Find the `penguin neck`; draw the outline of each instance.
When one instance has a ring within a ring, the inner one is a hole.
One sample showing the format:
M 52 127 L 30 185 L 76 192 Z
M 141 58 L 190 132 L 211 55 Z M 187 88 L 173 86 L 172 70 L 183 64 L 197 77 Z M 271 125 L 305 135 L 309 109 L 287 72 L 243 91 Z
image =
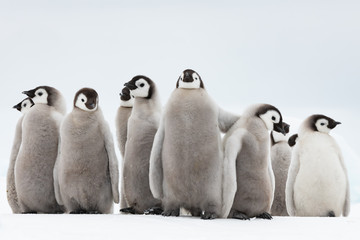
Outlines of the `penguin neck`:
M 151 98 L 144 98 L 136 97 L 134 101 L 133 110 L 134 108 L 133 112 L 142 114 L 145 113 L 153 114 L 155 112 L 160 112 L 161 110 L 161 106 L 160 99 L 157 92 L 155 88 L 154 87 L 153 92 Z

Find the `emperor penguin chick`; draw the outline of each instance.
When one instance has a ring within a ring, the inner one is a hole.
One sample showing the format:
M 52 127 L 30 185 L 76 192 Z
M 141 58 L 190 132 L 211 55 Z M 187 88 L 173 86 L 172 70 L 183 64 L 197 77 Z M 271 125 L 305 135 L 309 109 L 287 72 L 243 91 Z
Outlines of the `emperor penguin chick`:
M 56 201 L 54 192 L 53 169 L 58 154 L 59 134 L 59 128 L 65 112 L 65 101 L 61 94 L 57 89 L 46 86 L 41 86 L 32 90 L 23 92 L 32 99 L 35 104 L 24 116 L 22 123 L 22 129 L 21 144 L 15 165 L 15 184 L 20 208 L 22 213 L 56 213 L 64 211 Z
M 285 131 L 282 120 L 282 116 L 279 110 L 272 105 L 264 104 L 258 104 L 248 108 L 241 117 L 232 127 L 224 137 L 225 157 L 225 161 L 230 163 L 236 173 L 236 184 L 237 188 L 236 193 L 232 192 L 234 195 L 232 208 L 229 217 L 244 220 L 254 217 L 268 219 L 272 218 L 269 213 L 273 199 L 274 190 L 273 173 L 270 162 L 269 147 L 269 135 L 268 131 L 275 131 L 283 133 L 285 136 Z
M 120 94 L 120 106 L 117 111 L 115 122 L 117 140 L 122 159 L 122 163 L 124 163 L 124 160 L 125 146 L 127 138 L 128 120 L 131 114 L 134 101 L 134 97 L 130 94 L 130 90 L 126 87 L 125 86 Z M 124 181 L 122 181 L 121 183 L 120 209 L 126 208 L 127 207 L 126 200 L 124 194 L 124 187 L 123 185 Z M 122 168 L 120 169 L 123 169 L 123 165 Z
M 189 210 L 193 216 L 199 216 L 203 219 L 213 219 L 219 217 L 224 217 L 222 193 L 224 170 L 220 130 L 225 133 L 239 117 L 226 112 L 219 108 L 213 101 L 205 89 L 201 77 L 194 70 L 188 69 L 182 73 L 177 82 L 176 88 L 172 93 L 165 108 L 159 129 L 156 134 L 150 160 L 150 187 L 155 197 L 163 200 L 164 216 L 179 216 L 181 207 Z
M 147 210 L 151 208 L 154 210 L 150 213 L 158 214 L 162 212 L 160 200 L 154 198 L 150 190 L 149 181 L 149 162 L 151 150 L 153 143 L 155 134 L 158 128 L 161 112 L 161 105 L 157 88 L 154 82 L 146 76 L 138 75 L 124 85 L 130 90 L 131 94 L 135 98 L 133 108 L 127 124 L 128 128 L 126 141 L 122 175 L 123 189 L 124 196 L 126 200 L 126 208 L 122 203 L 123 208 L 119 211 L 127 213 L 142 214 Z
M 291 148 L 288 144 L 287 139 L 288 137 L 282 134 L 272 130 L 270 135 L 271 141 L 271 156 L 272 168 L 274 173 L 275 179 L 275 187 L 274 198 L 271 209 L 271 214 L 274 216 L 288 216 L 285 199 L 285 192 L 288 170 L 290 164 L 291 158 Z M 289 125 L 283 122 L 283 127 L 287 135 L 289 132 Z
M 7 196 L 8 202 L 11 208 L 13 213 L 21 213 L 20 207 L 18 203 L 15 182 L 15 176 L 14 172 L 16 159 L 18 154 L 21 143 L 22 135 L 22 125 L 23 117 L 30 109 L 34 104 L 31 98 L 26 98 L 19 103 L 13 107 L 19 111 L 23 114 L 18 121 L 16 126 L 15 135 L 13 143 L 12 148 L 9 165 L 7 175 Z
M 298 138 L 293 149 L 292 158 L 289 170 L 289 174 L 286 186 L 286 203 L 288 212 L 290 216 L 331 216 L 331 217 L 343 215 L 348 216 L 350 209 L 350 200 L 349 185 L 347 171 L 340 148 L 336 142 L 328 133 L 340 123 L 324 115 L 313 115 L 304 120 L 298 131 Z
M 98 104 L 98 94 L 94 89 L 88 88 L 82 88 L 75 94 L 73 111 L 67 115 L 63 122 L 60 133 L 61 141 L 59 156 L 54 171 L 54 175 L 56 199 L 60 204 L 65 206 L 67 212 L 74 213 L 113 213 L 113 202 L 118 203 L 119 201 L 118 179 L 119 175 L 118 162 L 115 152 L 113 139 L 107 123 Z

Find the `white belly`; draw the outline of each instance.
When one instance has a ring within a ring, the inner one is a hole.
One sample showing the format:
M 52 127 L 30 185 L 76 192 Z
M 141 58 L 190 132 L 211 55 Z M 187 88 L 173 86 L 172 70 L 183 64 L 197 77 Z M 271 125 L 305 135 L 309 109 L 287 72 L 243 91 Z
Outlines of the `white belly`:
M 303 150 L 300 153 L 300 168 L 294 184 L 294 200 L 296 211 L 296 215 L 301 216 L 327 216 L 330 211 L 334 212 L 336 216 L 340 216 L 343 208 L 345 199 L 347 182 L 345 173 L 340 162 L 339 155 L 329 147 L 322 147 L 310 146 L 313 144 L 308 144 L 308 146 L 304 146 Z

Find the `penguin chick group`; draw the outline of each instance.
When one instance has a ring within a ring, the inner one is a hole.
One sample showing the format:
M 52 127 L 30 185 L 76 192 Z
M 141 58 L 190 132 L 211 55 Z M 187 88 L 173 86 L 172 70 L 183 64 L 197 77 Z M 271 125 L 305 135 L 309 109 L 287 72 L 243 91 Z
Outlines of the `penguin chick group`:
M 297 134 L 287 138 L 290 126 L 284 122 L 282 114 L 276 107 L 269 104 L 258 104 L 248 107 L 240 116 L 226 111 L 219 107 L 206 91 L 204 82 L 196 71 L 186 68 L 176 81 L 176 87 L 162 110 L 158 89 L 154 81 L 143 75 L 137 75 L 125 84 L 120 94 L 120 105 L 117 110 L 115 122 L 118 146 L 122 159 L 120 175 L 111 132 L 99 106 L 98 92 L 90 88 L 82 88 L 75 94 L 72 111 L 65 116 L 65 102 L 60 92 L 53 87 L 43 86 L 24 92 L 28 97 L 13 107 L 21 112 L 22 116 L 17 123 L 7 176 L 7 193 L 8 201 L 14 213 L 113 213 L 113 203 L 120 203 L 120 212 L 127 214 L 161 214 L 165 216 L 179 216 L 183 209 L 200 219 L 231 218 L 245 220 L 253 218 L 272 219 L 272 216 L 347 216 L 350 210 L 350 199 L 348 177 L 341 150 L 329 132 L 340 123 L 324 115 L 312 115 L 304 121 Z
M 98 95 L 95 90 L 87 88 L 82 89 L 77 92 L 74 101 L 74 110 L 64 118 L 66 110 L 64 98 L 57 89 L 47 86 L 41 86 L 32 90 L 22 92 L 29 97 L 13 107 L 23 113 L 17 124 L 7 177 L 7 195 L 9 203 L 14 213 L 112 213 L 113 202 L 118 203 L 119 199 L 118 183 L 119 177 L 118 164 L 110 131 L 98 105 Z

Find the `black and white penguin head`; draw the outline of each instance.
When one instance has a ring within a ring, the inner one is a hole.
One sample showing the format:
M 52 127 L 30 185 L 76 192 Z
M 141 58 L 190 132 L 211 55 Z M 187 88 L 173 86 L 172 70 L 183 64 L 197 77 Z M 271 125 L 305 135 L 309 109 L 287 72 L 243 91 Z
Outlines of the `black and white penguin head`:
M 270 133 L 271 139 L 271 144 L 274 145 L 277 143 L 284 141 L 288 141 L 287 136 L 285 135 L 288 134 L 290 130 L 290 125 L 284 122 L 282 122 L 282 126 L 285 132 L 285 133 L 287 133 L 284 135 L 280 133 L 275 131 L 271 131 L 271 135 Z
M 120 101 L 121 101 L 120 105 L 124 107 L 131 107 L 133 106 L 134 98 L 131 94 L 129 89 L 126 87 L 125 86 L 122 90 L 122 92 L 120 94 Z
M 74 107 L 81 109 L 85 111 L 92 112 L 97 110 L 98 106 L 98 94 L 94 89 L 90 88 L 81 88 L 76 94 L 74 100 Z
M 295 145 L 298 139 L 298 134 L 294 134 L 288 139 L 288 143 L 290 147 L 296 146 Z
M 30 98 L 25 98 L 25 99 L 21 101 L 21 102 L 14 106 L 12 107 L 18 110 L 19 111 L 24 114 L 27 113 L 34 104 L 33 100 Z
M 282 133 L 284 135 L 286 135 L 286 131 L 283 124 L 282 120 L 282 116 L 279 110 L 275 107 L 271 105 L 267 104 L 262 104 L 257 111 L 256 116 L 257 116 L 262 119 L 265 124 L 267 129 L 270 131 L 274 131 Z
M 328 133 L 333 129 L 339 124 L 341 124 L 341 122 L 338 122 L 324 115 L 318 114 L 317 114 L 309 117 L 308 119 L 310 126 L 310 127 L 313 131 L 317 131 L 323 133 Z
M 201 78 L 198 73 L 193 70 L 189 69 L 185 69 L 179 78 L 176 85 L 176 88 L 193 89 L 205 88 Z
M 25 94 L 32 99 L 35 104 L 41 103 L 42 104 L 46 104 L 50 106 L 54 106 L 55 102 L 59 97 L 59 92 L 55 88 L 47 86 L 40 86 L 36 88 L 31 90 L 21 92 L 24 94 Z
M 130 81 L 124 84 L 124 86 L 128 88 L 130 91 L 132 96 L 135 98 L 139 97 L 140 98 L 145 98 L 150 99 L 152 96 L 154 89 L 154 82 L 149 78 L 145 76 L 141 75 L 138 75 L 134 77 Z

